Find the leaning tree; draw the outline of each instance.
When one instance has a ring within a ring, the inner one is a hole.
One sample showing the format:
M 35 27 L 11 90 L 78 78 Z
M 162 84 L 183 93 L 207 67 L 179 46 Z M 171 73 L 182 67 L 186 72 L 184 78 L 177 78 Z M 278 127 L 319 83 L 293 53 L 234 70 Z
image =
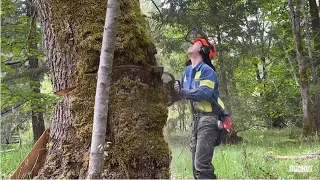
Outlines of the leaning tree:
M 36 4 L 43 31 L 43 36 L 46 55 L 51 71 L 53 90 L 56 95 L 62 96 L 61 101 L 56 105 L 52 119 L 48 149 L 45 162 L 39 173 L 37 178 L 65 178 L 70 179 L 86 177 L 89 162 L 90 146 L 93 118 L 93 113 L 97 75 L 107 0 L 38 0 Z M 164 139 L 162 130 L 167 118 L 167 97 L 162 87 L 161 74 L 155 72 L 153 67 L 157 64 L 154 56 L 156 52 L 150 36 L 147 31 L 146 22 L 140 10 L 139 1 L 129 0 L 120 0 L 120 7 L 121 11 L 118 23 L 112 77 L 109 106 L 108 121 L 106 137 L 103 178 L 169 178 L 169 167 L 171 156 L 168 146 Z

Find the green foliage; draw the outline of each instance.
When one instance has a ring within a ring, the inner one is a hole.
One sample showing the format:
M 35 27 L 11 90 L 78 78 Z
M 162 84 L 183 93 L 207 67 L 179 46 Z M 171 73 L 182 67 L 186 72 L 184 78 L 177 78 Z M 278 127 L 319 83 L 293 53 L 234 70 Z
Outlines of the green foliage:
M 43 58 L 42 52 L 36 49 L 30 49 L 28 43 L 31 40 L 29 36 L 30 34 L 32 17 L 29 18 L 27 14 L 28 8 L 27 1 L 22 1 L 2 0 L 1 23 L 1 51 L 2 49 L 1 58 L 2 76 L 3 80 L 1 86 L 1 108 L 2 110 L 21 102 L 25 102 L 23 110 L 26 111 L 34 110 L 44 112 L 46 104 L 52 104 L 49 102 L 55 101 L 53 96 L 36 92 L 33 90 L 40 88 L 41 84 L 37 81 L 31 80 L 30 75 L 25 71 L 28 71 L 28 57 L 35 56 L 41 61 Z M 36 28 L 36 35 L 33 40 L 35 44 L 40 46 L 41 42 L 41 28 Z M 43 72 L 42 74 L 34 74 L 41 80 L 43 76 Z M 34 106 L 38 107 L 37 110 L 34 109 Z M 11 80 L 4 80 L 7 78 Z M 31 103 L 33 107 L 31 109 Z
M 220 94 L 228 109 L 232 112 L 235 128 L 239 130 L 264 127 L 273 128 L 282 128 L 286 126 L 301 125 L 301 118 L 302 110 L 298 71 L 298 63 L 296 59 L 289 12 L 287 2 L 274 0 L 262 1 L 253 0 L 247 1 L 218 1 L 198 0 L 194 1 L 184 0 L 167 0 L 158 3 L 161 11 L 161 15 L 156 9 L 149 6 L 149 11 L 154 12 L 149 22 L 156 25 L 163 24 L 161 29 L 157 28 L 152 29 L 153 38 L 158 49 L 158 59 L 169 71 L 174 73 L 176 77 L 180 78 L 184 64 L 188 58 L 186 54 L 187 46 L 184 37 L 191 27 L 203 27 L 209 36 L 213 37 L 216 43 L 218 55 L 213 61 L 220 81 Z M 311 86 L 310 94 L 318 93 L 318 86 Z M 226 86 L 228 91 L 230 102 L 226 102 Z
M 16 107 L 17 117 L 5 122 L 7 124 L 11 124 L 15 126 L 20 123 L 19 119 L 31 119 L 30 112 L 43 112 L 44 118 L 47 124 L 51 116 L 54 106 L 59 99 L 60 98 L 53 94 L 50 80 L 45 76 L 44 72 L 31 71 L 29 61 L 31 57 L 37 57 L 40 66 L 45 63 L 43 61 L 44 57 L 41 46 L 42 43 L 40 26 L 31 23 L 37 22 L 37 17 L 33 15 L 31 10 L 33 5 L 28 2 L 30 1 L 16 0 L 2 0 L 1 18 L 1 100 L 0 104 L 3 117 L 7 117 L 8 113 L 11 113 L 12 107 Z M 6 127 L 3 123 L 1 127 L 2 128 Z
M 15 171 L 18 166 L 23 160 L 29 152 L 30 151 L 32 147 L 31 145 L 27 145 L 19 147 L 19 145 L 15 145 L 17 144 L 7 147 L 3 147 L 2 146 L 1 151 L 11 150 L 9 149 L 15 149 L 15 150 L 8 152 L 1 152 L 0 156 L 1 158 L 1 175 L 3 179 L 7 179 L 11 177 L 9 176 Z

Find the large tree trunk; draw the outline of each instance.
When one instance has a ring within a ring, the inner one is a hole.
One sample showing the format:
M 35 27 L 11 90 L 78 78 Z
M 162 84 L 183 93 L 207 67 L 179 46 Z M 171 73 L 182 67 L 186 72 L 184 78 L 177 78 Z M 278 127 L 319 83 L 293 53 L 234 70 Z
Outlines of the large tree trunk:
M 289 0 L 288 4 L 290 9 L 292 24 L 292 29 L 294 40 L 296 55 L 298 60 L 299 66 L 300 84 L 302 99 L 303 121 L 303 137 L 309 137 L 313 132 L 314 131 L 313 124 L 310 117 L 309 102 L 309 89 L 308 78 L 306 60 L 304 55 L 303 54 L 303 47 L 301 35 L 301 30 L 300 25 L 301 21 L 300 18 L 301 4 L 303 0 L 297 0 L 296 5 L 296 10 L 294 10 L 293 0 Z
M 315 52 L 314 57 L 310 58 L 310 63 L 312 72 L 313 86 L 315 87 L 320 86 L 320 70 L 319 72 L 320 64 L 320 26 L 319 9 L 317 5 L 316 0 L 309 0 L 309 5 L 311 18 L 311 22 L 312 26 L 311 25 L 312 30 L 313 38 L 312 36 Z M 313 106 L 311 107 L 312 117 L 319 132 L 320 132 L 320 110 L 319 112 L 320 106 L 320 97 L 319 93 L 314 93 L 312 96 L 313 102 Z
M 37 49 L 37 45 L 36 18 L 35 20 L 36 14 L 36 10 L 32 0 L 28 0 L 27 3 L 27 15 L 29 20 L 30 26 L 28 41 L 28 53 L 32 55 L 28 56 L 29 67 L 32 71 L 39 68 L 39 64 L 38 59 L 34 53 Z M 44 131 L 45 129 L 44 119 L 43 116 L 43 112 L 39 112 L 40 107 L 39 102 L 36 102 L 32 101 L 31 108 L 32 108 L 31 112 L 32 122 L 33 137 L 34 143 L 37 141 Z M 30 86 L 34 93 L 39 93 L 40 95 L 40 84 L 39 73 L 31 73 L 30 78 L 31 82 Z
M 73 1 L 55 0 L 38 0 L 37 5 L 44 33 L 44 42 L 48 59 L 50 64 L 54 93 L 64 97 L 56 106 L 52 119 L 49 148 L 44 167 L 40 170 L 38 178 L 85 178 L 87 174 L 93 117 L 94 102 L 96 87 L 96 81 L 107 1 L 103 0 Z M 154 56 L 156 52 L 150 37 L 146 31 L 146 23 L 141 14 L 138 2 L 121 0 L 120 4 L 121 14 L 120 12 L 113 67 L 109 107 L 106 151 L 104 159 L 105 164 L 103 178 L 169 178 L 170 155 L 168 146 L 164 139 L 162 131 L 167 119 L 167 98 L 162 86 L 161 76 L 152 73 L 150 66 L 156 65 Z

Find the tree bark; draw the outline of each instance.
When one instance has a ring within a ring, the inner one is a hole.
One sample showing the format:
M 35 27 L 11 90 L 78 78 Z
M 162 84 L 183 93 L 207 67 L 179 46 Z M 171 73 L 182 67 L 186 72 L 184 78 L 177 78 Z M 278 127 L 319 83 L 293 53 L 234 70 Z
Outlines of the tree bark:
M 185 110 L 186 108 L 185 101 L 180 101 L 177 105 L 178 114 L 179 114 L 178 118 L 177 119 L 179 122 L 179 130 L 180 132 L 184 132 L 186 130 L 185 123 L 186 114 Z
M 185 122 L 186 118 L 186 102 L 184 101 L 182 101 L 182 131 L 185 132 L 186 130 Z
M 299 64 L 300 85 L 302 98 L 303 122 L 303 136 L 305 137 L 309 137 L 313 132 L 313 125 L 310 117 L 309 106 L 309 87 L 308 80 L 307 67 L 305 58 L 303 54 L 303 46 L 301 36 L 300 20 L 300 16 L 301 4 L 303 0 L 297 0 L 296 5 L 296 10 L 294 10 L 294 6 L 292 0 L 289 0 L 288 4 L 290 9 L 292 24 L 292 30 L 294 39 L 296 54 Z
M 72 1 L 56 0 L 38 0 L 37 5 L 43 31 L 46 56 L 50 63 L 50 67 L 54 93 L 64 96 L 56 107 L 52 119 L 49 148 L 44 167 L 40 171 L 37 178 L 64 178 L 68 179 L 87 178 L 89 151 L 92 129 L 92 120 L 94 109 L 94 100 L 97 82 L 96 78 L 99 64 L 99 60 L 107 0 Z M 161 178 L 166 179 L 170 177 L 169 168 L 171 158 L 168 146 L 164 139 L 162 131 L 167 119 L 167 101 L 166 94 L 162 87 L 161 75 L 153 73 L 151 67 L 156 64 L 154 55 L 156 51 L 151 39 L 146 30 L 146 23 L 142 15 L 137 1 L 127 1 L 121 0 L 118 31 L 116 37 L 116 46 L 114 57 L 108 116 L 108 124 L 104 156 L 104 165 L 102 177 L 107 179 L 116 178 L 120 179 L 129 178 L 146 178 L 150 179 Z M 126 66 L 121 65 L 134 65 L 142 67 Z
M 319 12 L 319 8 L 317 5 L 316 0 L 309 0 L 309 4 L 311 19 L 311 27 L 313 36 L 312 36 L 315 52 L 314 58 L 310 58 L 310 62 L 312 73 L 313 84 L 315 87 L 319 86 L 320 80 L 320 73 L 318 69 L 319 69 L 320 65 L 320 23 Z M 312 117 L 319 132 L 320 132 L 320 110 L 319 112 L 320 104 L 320 97 L 319 93 L 315 93 L 312 97 L 313 101 L 313 106 L 311 107 L 312 113 Z
M 312 73 L 313 84 L 316 85 L 319 77 L 317 77 L 317 75 L 316 66 L 319 65 L 319 60 L 320 50 L 320 25 L 319 13 L 317 5 L 315 0 L 309 0 L 310 13 L 311 17 L 311 26 L 313 34 L 313 37 L 311 38 L 310 37 L 308 21 L 308 16 L 306 12 L 306 10 L 304 10 L 305 14 L 304 16 L 305 16 L 306 29 L 308 30 L 308 34 L 307 36 L 310 42 L 308 42 L 308 48 L 310 60 L 312 62 L 310 62 Z M 314 45 L 316 52 L 314 57 L 309 53 L 312 53 L 311 43 L 311 39 L 315 39 L 314 40 Z
M 316 86 L 317 84 L 317 76 L 316 67 L 314 61 L 314 60 L 318 58 L 314 56 L 313 53 L 312 43 L 310 30 L 309 27 L 308 16 L 306 8 L 303 2 L 304 21 L 306 32 L 306 43 L 308 51 L 308 55 L 311 69 L 312 79 L 313 85 Z M 310 107 L 311 115 L 311 119 L 313 123 L 314 123 L 317 130 L 320 130 L 320 119 L 319 121 L 320 115 L 318 108 L 319 107 L 319 96 L 317 93 L 312 95 L 313 102 Z M 312 10 L 311 12 L 312 7 L 310 7 L 310 14 L 312 14 Z M 312 2 L 311 1 L 313 0 L 309 0 L 309 2 L 310 6 Z M 315 30 L 316 30 L 316 28 L 312 28 Z M 314 42 L 317 44 L 318 44 L 318 42 Z M 317 10 L 317 7 L 314 8 Z M 318 24 L 316 23 L 311 23 L 314 24 Z
M 179 131 L 182 132 L 182 124 L 183 116 L 182 112 L 183 114 L 182 109 L 182 103 L 181 101 L 178 105 L 177 110 L 178 108 L 178 112 L 179 116 L 178 114 L 179 127 Z
M 27 3 L 27 15 L 29 19 L 30 25 L 29 35 L 28 40 L 28 53 L 32 55 L 28 56 L 29 67 L 31 70 L 35 70 L 39 68 L 39 65 L 38 58 L 35 56 L 33 51 L 37 51 L 37 42 L 36 21 L 36 10 L 32 0 L 28 0 Z M 31 102 L 31 109 L 32 107 L 31 114 L 32 119 L 33 139 L 35 144 L 45 130 L 45 126 L 44 122 L 43 113 L 38 110 L 40 106 L 39 104 L 35 102 Z M 33 90 L 34 93 L 40 94 L 40 83 L 39 74 L 37 73 L 33 73 L 29 75 L 31 82 L 30 88 Z
M 317 5 L 316 0 L 309 0 L 309 4 L 311 19 L 311 21 L 313 33 L 315 40 L 316 44 L 315 45 L 315 49 L 319 51 L 320 49 L 320 45 L 319 40 L 320 36 L 319 31 L 320 33 L 320 23 L 319 10 Z M 317 53 L 320 54 L 320 52 Z
M 112 66 L 113 66 L 114 52 L 115 47 L 116 33 L 118 17 L 120 9 L 120 5 L 119 0 L 108 0 L 105 22 L 102 44 L 100 59 L 98 74 L 96 96 L 95 95 L 94 117 L 92 137 L 90 156 L 89 164 L 88 177 L 90 179 L 101 179 L 102 171 L 103 173 L 104 162 L 103 160 L 105 139 L 108 117 L 108 106 L 110 89 Z

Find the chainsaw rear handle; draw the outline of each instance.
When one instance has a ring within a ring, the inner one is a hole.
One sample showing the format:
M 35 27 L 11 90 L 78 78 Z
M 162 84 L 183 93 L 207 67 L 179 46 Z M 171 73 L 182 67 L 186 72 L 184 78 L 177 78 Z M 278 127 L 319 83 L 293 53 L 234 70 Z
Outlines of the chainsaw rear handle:
M 170 90 L 171 101 L 169 102 L 168 106 L 170 106 L 174 103 L 180 100 L 181 100 L 181 98 L 179 94 L 175 91 L 174 86 L 176 82 L 180 85 L 178 86 L 181 87 L 180 81 L 178 80 L 174 80 L 172 84 L 169 85 L 171 85 Z
M 180 86 L 180 82 L 181 81 L 176 80 L 174 76 L 171 73 L 167 72 L 163 72 L 163 75 L 165 75 L 169 77 L 170 79 L 171 80 L 165 81 L 165 88 L 167 92 L 170 97 L 170 101 L 167 105 L 167 106 L 171 106 L 174 103 L 180 100 L 181 99 L 179 93 L 178 95 L 174 89 L 174 86 L 176 82 L 177 81 L 178 81 L 178 82 Z

